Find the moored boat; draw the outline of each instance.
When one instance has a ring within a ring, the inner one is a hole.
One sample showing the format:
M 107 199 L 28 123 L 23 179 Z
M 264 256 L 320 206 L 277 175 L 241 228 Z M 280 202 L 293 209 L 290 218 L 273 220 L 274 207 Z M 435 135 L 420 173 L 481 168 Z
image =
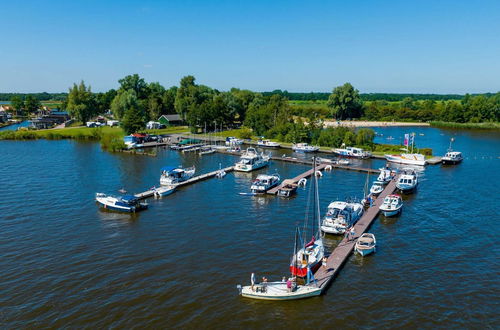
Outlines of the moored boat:
M 180 183 L 189 179 L 194 176 L 195 172 L 195 168 L 194 166 L 187 168 L 167 166 L 161 169 L 161 173 L 160 182 L 161 185 L 171 185 Z
M 417 187 L 418 183 L 418 178 L 417 174 L 414 169 L 408 168 L 404 168 L 401 175 L 400 175 L 396 184 L 396 188 L 403 193 L 406 193 L 411 192 Z
M 452 146 L 454 139 L 455 138 L 451 138 L 450 140 L 450 144 L 446 154 L 442 157 L 442 164 L 445 165 L 454 165 L 460 163 L 463 159 L 462 153 L 458 151 L 453 151 Z
M 279 148 L 280 146 L 281 145 L 277 142 L 274 142 L 267 139 L 260 139 L 259 141 L 258 139 L 257 145 L 260 147 L 275 148 Z
M 377 179 L 377 181 L 379 181 L 385 184 L 389 183 L 394 177 L 396 173 L 388 168 L 381 168 L 380 171 L 380 173 Z
M 368 233 L 363 233 L 357 240 L 355 246 L 355 251 L 361 255 L 361 256 L 365 256 L 369 254 L 374 253 L 376 250 L 376 239 L 374 234 Z
M 155 198 L 156 197 L 163 197 L 172 194 L 175 190 L 175 185 L 167 186 L 161 186 L 157 188 L 153 188 Z
M 344 157 L 360 158 L 362 159 L 371 157 L 371 153 L 361 148 L 353 147 L 347 147 L 343 148 L 336 148 L 332 149 L 333 152 L 339 156 Z
M 292 145 L 292 150 L 298 152 L 315 152 L 319 150 L 319 146 L 312 146 L 306 143 L 298 143 Z
M 277 194 L 278 196 L 283 197 L 289 197 L 296 193 L 298 186 L 293 180 L 287 179 L 289 180 L 284 180 L 284 181 L 281 187 L 278 189 Z
M 103 193 L 96 193 L 96 201 L 102 208 L 110 210 L 120 212 L 134 212 L 148 208 L 148 203 L 141 203 L 138 198 L 132 195 L 116 196 L 107 195 Z
M 280 177 L 278 173 L 270 175 L 264 174 L 259 174 L 256 179 L 252 182 L 251 188 L 251 192 L 254 193 L 260 194 L 264 193 L 268 190 L 278 185 L 280 181 Z
M 258 153 L 254 147 L 250 147 L 242 154 L 240 159 L 235 165 L 234 171 L 249 172 L 263 167 L 269 165 L 270 156 L 262 153 Z
M 239 145 L 243 144 L 243 140 L 235 137 L 227 137 L 225 143 L 227 145 L 232 146 Z
M 312 284 L 304 285 L 298 285 L 295 281 L 289 280 L 288 281 L 270 282 L 259 283 L 253 286 L 247 286 L 239 287 L 241 296 L 243 297 L 264 300 L 294 300 L 308 298 L 321 295 L 322 289 Z
M 361 203 L 353 202 L 335 201 L 329 204 L 327 213 L 323 220 L 321 227 L 321 230 L 326 233 L 333 234 L 344 234 L 348 228 L 352 227 L 361 217 L 363 213 L 363 206 Z
M 385 197 L 383 203 L 379 208 L 383 213 L 386 217 L 393 216 L 399 214 L 401 211 L 403 206 L 403 202 L 401 196 L 396 194 L 392 194 Z
M 374 181 L 371 187 L 370 188 L 370 194 L 375 196 L 381 193 L 384 189 L 384 182 L 378 181 Z
M 405 134 L 404 145 L 407 148 L 403 149 L 408 153 L 404 153 L 397 155 L 392 155 L 386 154 L 385 157 L 389 162 L 392 162 L 402 164 L 410 165 L 425 166 L 426 164 L 425 156 L 421 154 L 413 152 L 414 146 L 415 134 L 414 133 L 410 134 Z M 411 152 L 408 151 L 411 144 Z

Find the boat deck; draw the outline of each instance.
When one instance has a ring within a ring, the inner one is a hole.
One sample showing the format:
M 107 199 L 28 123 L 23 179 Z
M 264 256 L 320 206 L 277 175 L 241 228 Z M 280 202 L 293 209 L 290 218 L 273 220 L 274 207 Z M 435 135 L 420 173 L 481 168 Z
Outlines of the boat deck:
M 377 217 L 380 207 L 383 203 L 384 198 L 388 195 L 393 193 L 396 189 L 396 182 L 397 178 L 396 178 L 390 182 L 374 202 L 373 206 L 372 206 L 366 210 L 361 218 L 354 227 L 355 234 L 354 239 L 350 241 L 346 238 L 344 238 L 328 257 L 326 268 L 320 267 L 314 275 L 317 281 L 318 287 L 322 288 L 323 292 L 324 293 L 332 279 L 340 272 L 340 270 L 351 254 L 353 252 L 356 240 L 358 238 L 368 229 Z
M 184 186 L 187 185 L 201 181 L 210 178 L 215 177 L 219 170 L 219 169 L 214 171 L 196 176 L 189 179 L 185 181 L 175 184 L 176 187 Z M 136 197 L 140 199 L 144 199 L 150 197 L 154 195 L 154 190 L 151 189 L 141 193 L 135 194 L 135 198 Z M 234 170 L 234 166 L 230 166 L 222 169 L 223 170 L 227 173 L 231 172 Z

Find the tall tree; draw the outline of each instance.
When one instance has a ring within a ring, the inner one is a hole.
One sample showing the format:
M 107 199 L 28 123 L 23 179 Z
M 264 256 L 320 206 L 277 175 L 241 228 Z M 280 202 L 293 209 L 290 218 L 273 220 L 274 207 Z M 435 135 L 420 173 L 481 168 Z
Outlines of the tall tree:
M 133 89 L 125 90 L 120 89 L 117 94 L 113 100 L 111 104 L 111 110 L 114 116 L 117 120 L 121 120 L 124 117 L 125 113 L 129 108 L 134 107 L 136 108 L 139 107 L 139 104 L 136 93 Z
M 146 121 L 145 114 L 143 110 L 138 103 L 136 103 L 129 106 L 124 115 L 122 121 L 121 125 L 124 130 L 126 134 L 134 133 L 144 129 Z
M 25 105 L 23 99 L 18 95 L 16 95 L 11 98 L 11 105 L 15 111 L 21 111 L 23 110 Z
M 123 90 L 127 90 L 131 89 L 134 90 L 138 99 L 143 99 L 147 98 L 148 92 L 148 86 L 144 79 L 142 78 L 137 74 L 132 74 L 134 75 L 129 75 L 119 80 L 120 85 L 121 85 L 120 89 Z
M 179 88 L 177 89 L 175 101 L 175 106 L 176 112 L 180 114 L 183 119 L 186 119 L 187 114 L 190 107 L 196 101 L 195 98 L 196 91 L 195 76 L 186 76 L 181 79 Z
M 117 94 L 117 91 L 113 89 L 110 90 L 104 93 L 99 93 L 96 98 L 97 106 L 99 115 L 100 114 L 102 114 L 106 112 L 111 109 L 111 104 L 113 100 Z
M 71 115 L 79 121 L 85 123 L 93 116 L 97 113 L 97 109 L 94 95 L 91 91 L 91 87 L 85 85 L 83 79 L 78 86 L 76 82 L 71 89 L 70 87 L 67 102 L 67 109 Z
M 340 86 L 334 88 L 331 95 L 329 97 L 327 104 L 332 110 L 332 115 L 337 119 L 344 120 L 350 118 L 357 118 L 361 117 L 362 113 L 362 102 L 359 95 L 359 91 L 355 89 L 350 83 L 345 83 L 344 85 Z
M 33 113 L 37 111 L 41 106 L 41 105 L 40 101 L 31 95 L 27 95 L 24 104 L 25 109 L 29 112 L 27 113 Z

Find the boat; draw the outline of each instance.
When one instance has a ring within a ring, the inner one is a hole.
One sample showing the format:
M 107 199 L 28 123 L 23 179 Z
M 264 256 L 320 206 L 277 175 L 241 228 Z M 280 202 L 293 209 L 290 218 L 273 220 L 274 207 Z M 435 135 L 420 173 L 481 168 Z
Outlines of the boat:
M 254 285 L 240 287 L 239 285 L 238 288 L 242 297 L 264 300 L 276 300 L 280 301 L 289 300 L 294 300 L 308 298 L 321 295 L 322 289 L 313 284 L 299 285 L 292 279 L 287 280 L 289 281 L 269 282 L 265 282 Z
M 275 148 L 279 148 L 280 146 L 281 145 L 277 142 L 274 142 L 267 139 L 260 139 L 259 141 L 258 139 L 257 145 L 260 147 Z
M 326 233 L 333 234 L 344 234 L 348 228 L 352 227 L 361 217 L 363 213 L 363 206 L 361 203 L 353 202 L 335 201 L 329 204 L 327 213 L 323 221 L 321 226 L 321 230 Z
M 392 216 L 396 215 L 400 213 L 403 206 L 403 202 L 401 196 L 396 194 L 392 194 L 387 196 L 386 196 L 382 204 L 379 209 L 381 210 L 386 217 Z
M 283 181 L 283 183 L 279 188 L 277 192 L 277 195 L 281 197 L 289 197 L 296 193 L 298 186 L 298 184 L 294 183 L 294 181 L 290 179 L 288 179 Z
M 341 165 L 346 166 L 350 164 L 349 160 L 345 159 L 340 159 L 339 161 L 338 159 L 336 163 L 339 165 Z
M 161 185 L 168 185 L 177 184 L 181 182 L 185 181 L 191 178 L 195 173 L 195 167 L 193 166 L 188 168 L 176 167 L 166 166 L 161 169 L 161 173 L 160 182 Z
M 319 146 L 310 146 L 309 144 L 305 143 L 298 143 L 292 145 L 292 150 L 298 152 L 315 152 L 319 150 Z
M 156 197 L 163 197 L 172 194 L 175 190 L 175 185 L 170 185 L 168 186 L 161 186 L 157 188 L 155 186 L 153 189 L 155 198 Z
M 454 140 L 454 138 L 451 138 L 450 143 L 450 145 L 447 152 L 442 158 L 442 164 L 445 165 L 452 165 L 459 164 L 463 159 L 462 153 L 458 151 L 453 151 L 452 147 L 452 143 Z
M 370 194 L 369 184 L 370 174 L 368 171 L 364 187 L 363 194 L 364 197 L 361 203 L 364 207 L 370 207 L 372 203 L 373 199 L 373 197 L 371 193 Z
M 96 202 L 102 207 L 109 210 L 121 212 L 134 212 L 148 208 L 148 203 L 141 203 L 138 198 L 132 195 L 116 196 L 107 195 L 103 193 L 96 193 Z
M 202 147 L 200 150 L 199 155 L 205 155 L 215 153 L 215 150 L 210 146 L 206 147 Z
M 269 165 L 270 156 L 262 153 L 258 153 L 254 147 L 250 147 L 242 154 L 240 159 L 235 165 L 234 171 L 249 172 L 263 167 Z
M 406 148 L 402 150 L 407 151 L 407 153 L 403 153 L 398 155 L 392 155 L 386 154 L 385 157 L 388 160 L 386 161 L 402 164 L 410 165 L 425 166 L 426 164 L 425 156 L 421 154 L 413 152 L 414 146 L 414 140 L 415 134 L 414 133 L 410 134 L 405 134 L 404 144 Z M 408 152 L 408 146 L 411 144 L 411 152 Z
M 385 184 L 389 183 L 394 177 L 395 176 L 395 172 L 386 167 L 387 168 L 380 168 L 380 173 L 377 179 L 377 181 L 379 181 Z
M 316 175 L 313 175 L 313 184 L 311 184 L 312 201 L 312 216 L 309 216 L 309 210 L 306 210 L 306 213 L 304 223 L 304 230 L 300 242 L 302 247 L 293 254 L 290 266 L 290 271 L 293 276 L 304 278 L 309 278 L 319 267 L 324 256 L 324 249 L 321 231 L 321 221 L 319 207 L 318 179 Z M 313 157 L 313 174 L 316 170 L 316 159 Z M 307 237 L 312 237 L 308 243 L 307 241 Z M 297 232 L 299 231 L 297 227 Z
M 363 233 L 357 240 L 355 246 L 355 252 L 359 253 L 361 256 L 365 256 L 369 254 L 374 253 L 376 250 L 376 239 L 374 234 L 368 233 Z
M 336 154 L 341 157 L 345 157 L 360 158 L 362 159 L 371 157 L 371 153 L 362 149 L 363 148 L 351 147 L 347 147 L 343 148 L 335 148 L 331 150 Z
M 220 162 L 219 165 L 219 169 L 216 174 L 215 176 L 220 179 L 226 176 L 227 173 L 226 173 L 224 169 L 223 170 Z
M 278 173 L 270 175 L 264 174 L 259 174 L 256 179 L 252 182 L 251 188 L 251 192 L 253 193 L 260 194 L 264 193 L 268 190 L 278 185 L 280 181 L 280 177 Z
M 232 146 L 239 145 L 243 144 L 243 140 L 235 137 L 227 137 L 225 143 L 227 145 Z
M 404 168 L 396 184 L 396 188 L 403 193 L 411 192 L 412 191 L 417 187 L 418 183 L 418 178 L 417 174 L 414 169 L 408 168 Z
M 378 181 L 374 181 L 370 189 L 370 194 L 373 195 L 377 195 L 381 193 L 384 189 L 384 182 Z

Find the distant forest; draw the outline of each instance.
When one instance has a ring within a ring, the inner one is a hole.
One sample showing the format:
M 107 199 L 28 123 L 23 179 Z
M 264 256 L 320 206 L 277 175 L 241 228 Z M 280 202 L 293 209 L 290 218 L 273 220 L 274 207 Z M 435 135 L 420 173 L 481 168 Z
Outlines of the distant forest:
M 360 93 L 361 100 L 366 101 L 380 101 L 397 102 L 409 97 L 416 101 L 421 100 L 432 100 L 436 101 L 455 100 L 462 100 L 465 95 L 455 94 L 413 94 L 409 93 L 405 94 L 393 93 Z M 281 90 L 274 90 L 274 91 L 260 93 L 265 96 L 278 95 L 283 96 L 292 101 L 300 101 L 327 100 L 331 93 L 315 92 L 304 93 L 283 91 Z M 15 96 L 19 96 L 24 100 L 29 95 L 40 101 L 62 101 L 66 99 L 69 93 L 52 93 L 42 92 L 40 93 L 0 93 L 0 101 L 10 101 Z M 494 94 L 489 93 L 485 93 L 483 94 L 470 94 L 473 95 L 484 95 L 488 97 Z

